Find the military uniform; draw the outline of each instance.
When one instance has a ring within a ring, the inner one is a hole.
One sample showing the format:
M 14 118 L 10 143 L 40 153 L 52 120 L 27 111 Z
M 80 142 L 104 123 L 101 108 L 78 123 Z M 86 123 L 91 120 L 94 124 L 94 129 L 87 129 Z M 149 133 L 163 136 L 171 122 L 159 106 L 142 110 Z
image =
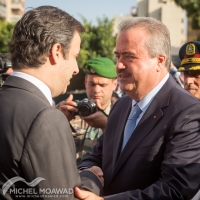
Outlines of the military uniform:
M 77 155 L 77 164 L 81 160 L 85 158 L 91 153 L 94 146 L 97 142 L 99 138 L 102 133 L 102 129 L 94 127 L 88 126 L 84 120 L 83 120 L 78 116 L 76 116 L 76 118 L 70 122 L 74 130 L 73 134 L 75 142 Z M 86 73 L 92 75 L 97 75 L 110 79 L 114 79 L 117 77 L 115 63 L 114 65 L 113 61 L 108 58 L 98 57 L 99 58 L 94 58 L 88 61 L 86 67 Z M 108 115 L 112 107 L 111 100 L 109 104 L 103 112 L 107 115 Z
M 181 66 L 177 69 L 181 72 L 183 72 L 188 74 L 192 77 L 196 77 L 200 75 L 200 41 L 191 41 L 186 43 L 180 48 L 179 55 L 179 56 L 181 60 Z M 191 199 L 194 200 L 199 200 L 200 198 L 200 189 L 199 192 Z
M 77 163 L 78 163 L 85 158 L 91 153 L 94 146 L 97 142 L 99 138 L 102 133 L 102 129 L 94 127 L 88 126 L 88 124 L 77 115 L 75 119 L 70 122 L 70 123 L 74 129 L 73 135 L 74 135 L 75 144 L 76 148 L 76 153 Z M 108 115 L 112 107 L 112 106 L 111 102 L 104 111 L 105 114 Z

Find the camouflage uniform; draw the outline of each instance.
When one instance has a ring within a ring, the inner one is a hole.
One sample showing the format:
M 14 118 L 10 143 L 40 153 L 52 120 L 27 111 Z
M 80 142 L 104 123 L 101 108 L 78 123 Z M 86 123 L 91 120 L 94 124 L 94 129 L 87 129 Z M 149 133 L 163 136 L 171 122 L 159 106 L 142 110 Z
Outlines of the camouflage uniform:
M 102 130 L 99 128 L 92 127 L 87 125 L 87 123 L 78 116 L 76 116 L 76 118 L 70 122 L 72 126 L 75 130 L 77 132 L 73 132 L 74 140 L 75 140 L 76 152 L 77 164 L 83 159 L 85 158 L 91 153 L 94 146 L 97 142 L 99 138 L 102 133 Z M 104 111 L 105 114 L 108 115 L 112 107 L 111 102 Z
M 99 128 L 95 128 L 87 125 L 85 121 L 81 120 L 80 116 L 76 116 L 76 119 L 70 122 L 72 126 L 74 129 L 74 134 L 73 132 L 76 147 L 77 157 L 77 164 L 81 160 L 85 158 L 91 153 L 94 146 L 97 143 L 98 139 L 102 133 L 102 130 Z M 116 79 L 117 75 L 116 71 L 116 67 L 114 63 L 111 59 L 102 57 L 96 57 L 98 58 L 93 58 L 88 61 L 85 68 L 86 69 L 86 73 L 90 75 L 96 75 L 110 79 Z M 105 108 L 104 113 L 108 115 L 112 106 L 110 102 L 106 109 Z

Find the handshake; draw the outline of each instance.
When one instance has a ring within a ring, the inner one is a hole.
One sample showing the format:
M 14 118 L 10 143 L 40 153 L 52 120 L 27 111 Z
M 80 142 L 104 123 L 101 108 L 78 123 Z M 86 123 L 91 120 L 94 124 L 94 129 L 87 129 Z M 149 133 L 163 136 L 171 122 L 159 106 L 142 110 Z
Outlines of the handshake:
M 96 195 L 90 192 L 82 190 L 77 187 L 75 187 L 74 192 L 75 190 L 75 194 L 79 199 L 90 200 L 103 200 L 103 198 Z M 89 171 L 95 174 L 99 180 L 103 188 L 104 184 L 103 173 L 101 169 L 99 167 L 95 166 L 93 166 L 93 167 L 85 169 L 79 171 L 80 173 L 87 170 L 88 171 Z

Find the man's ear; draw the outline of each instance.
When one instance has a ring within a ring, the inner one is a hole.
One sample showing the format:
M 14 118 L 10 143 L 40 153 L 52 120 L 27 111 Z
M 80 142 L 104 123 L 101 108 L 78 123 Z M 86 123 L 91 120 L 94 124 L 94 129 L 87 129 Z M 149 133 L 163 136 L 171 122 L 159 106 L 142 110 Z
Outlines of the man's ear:
M 160 71 L 161 71 L 162 68 L 165 67 L 166 61 L 166 55 L 162 54 L 164 55 L 159 55 L 157 58 L 157 66 L 158 66 L 157 70 Z
M 117 86 L 117 80 L 118 82 L 117 78 L 113 80 L 113 90 L 115 90 Z
M 50 57 L 50 60 L 52 64 L 57 64 L 58 63 L 60 58 L 63 56 L 62 53 L 62 48 L 60 44 L 58 43 L 57 43 L 53 45 L 50 51 L 50 53 L 51 53 L 49 57 Z

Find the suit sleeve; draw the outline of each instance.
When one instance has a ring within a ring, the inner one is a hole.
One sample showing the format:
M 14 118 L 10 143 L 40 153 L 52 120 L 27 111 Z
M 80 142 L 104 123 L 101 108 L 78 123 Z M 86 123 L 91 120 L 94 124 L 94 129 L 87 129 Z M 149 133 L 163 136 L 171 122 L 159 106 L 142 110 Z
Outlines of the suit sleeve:
M 103 135 L 105 134 L 102 134 L 99 139 L 97 143 L 94 147 L 91 155 L 90 155 L 79 164 L 78 167 L 80 169 L 85 168 L 89 168 L 93 166 L 97 166 L 101 168 L 102 168 L 102 157 L 103 141 Z
M 37 185 L 38 192 L 40 188 L 46 189 L 48 188 L 53 189 L 57 188 L 64 189 L 64 195 L 67 195 L 67 199 L 76 199 L 72 192 L 75 186 L 81 187 L 81 182 L 79 174 L 77 169 L 75 155 L 75 146 L 70 127 L 68 122 L 65 117 L 59 110 L 52 108 L 47 108 L 39 113 L 33 122 L 30 128 L 26 141 L 21 161 L 22 168 L 24 169 L 24 173 L 26 177 L 27 181 L 31 181 L 38 177 L 46 179 L 42 181 Z
M 79 164 L 78 167 L 79 169 L 84 168 L 89 168 L 93 166 L 97 166 L 101 168 L 102 168 L 102 159 L 103 143 L 104 133 L 102 133 L 98 140 L 98 141 L 94 147 L 91 155 L 90 155 Z M 109 121 L 109 118 L 114 109 L 119 102 L 120 100 L 116 102 L 115 103 L 112 108 L 109 114 L 108 119 Z

